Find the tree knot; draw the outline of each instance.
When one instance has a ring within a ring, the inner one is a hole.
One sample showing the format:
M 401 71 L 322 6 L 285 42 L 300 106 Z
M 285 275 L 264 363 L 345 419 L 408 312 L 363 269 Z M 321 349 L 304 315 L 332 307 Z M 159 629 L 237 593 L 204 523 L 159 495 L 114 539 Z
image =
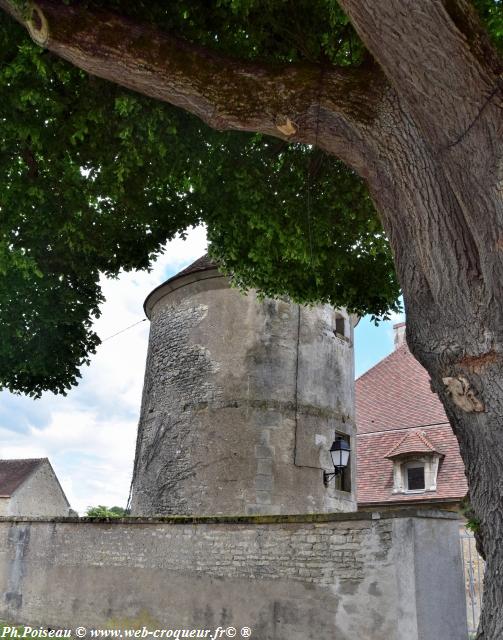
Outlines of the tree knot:
M 47 19 L 39 6 L 34 3 L 31 3 L 29 13 L 29 17 L 26 22 L 26 25 L 30 35 L 34 42 L 40 46 L 45 47 L 49 39 L 49 28 Z
M 454 404 L 466 412 L 482 412 L 485 408 L 481 400 L 477 398 L 474 390 L 467 379 L 463 377 L 445 377 L 441 379 L 447 388 L 447 392 L 451 397 L 454 403 Z
M 278 130 L 282 133 L 288 137 L 292 136 L 296 133 L 298 128 L 296 124 L 290 120 L 288 116 L 281 114 L 277 114 L 275 121 L 275 125 Z

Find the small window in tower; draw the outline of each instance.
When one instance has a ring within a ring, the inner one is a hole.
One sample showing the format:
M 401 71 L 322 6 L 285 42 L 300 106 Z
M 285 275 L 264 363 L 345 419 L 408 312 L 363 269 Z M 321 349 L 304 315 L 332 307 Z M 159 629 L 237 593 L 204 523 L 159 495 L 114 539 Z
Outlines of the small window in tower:
M 344 317 L 339 313 L 335 313 L 335 327 L 334 334 L 338 337 L 347 338 L 346 331 L 346 321 Z
M 424 465 L 411 465 L 406 468 L 407 491 L 425 491 L 425 469 Z

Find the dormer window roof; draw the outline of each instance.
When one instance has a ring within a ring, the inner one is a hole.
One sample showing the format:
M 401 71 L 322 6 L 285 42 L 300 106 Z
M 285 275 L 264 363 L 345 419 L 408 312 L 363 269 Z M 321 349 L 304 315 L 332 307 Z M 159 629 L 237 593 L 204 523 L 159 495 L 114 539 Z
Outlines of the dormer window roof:
M 402 457 L 407 457 L 414 454 L 422 455 L 427 454 L 435 454 L 442 456 L 443 454 L 435 449 L 435 448 L 427 438 L 424 432 L 418 431 L 411 431 L 404 436 L 397 444 L 392 447 L 384 457 L 393 460 Z

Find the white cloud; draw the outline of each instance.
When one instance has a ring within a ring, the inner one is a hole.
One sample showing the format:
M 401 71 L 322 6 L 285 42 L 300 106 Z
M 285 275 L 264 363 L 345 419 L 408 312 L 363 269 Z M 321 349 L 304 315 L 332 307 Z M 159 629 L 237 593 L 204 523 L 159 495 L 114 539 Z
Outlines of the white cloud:
M 102 316 L 95 322 L 95 329 L 104 341 L 93 358 L 90 366 L 83 370 L 81 383 L 65 397 L 46 394 L 39 400 L 15 397 L 6 392 L 1 394 L 3 415 L 0 419 L 0 456 L 4 458 L 25 457 L 49 457 L 73 508 L 83 513 L 88 505 L 102 504 L 126 506 L 131 476 L 148 338 L 149 322 L 143 322 L 110 339 L 104 340 L 143 318 L 143 301 L 152 289 L 202 255 L 206 249 L 206 234 L 203 226 L 189 231 L 186 242 L 178 238 L 168 244 L 164 253 L 155 263 L 151 272 L 124 273 L 117 279 L 103 279 L 102 285 L 106 300 L 102 307 Z

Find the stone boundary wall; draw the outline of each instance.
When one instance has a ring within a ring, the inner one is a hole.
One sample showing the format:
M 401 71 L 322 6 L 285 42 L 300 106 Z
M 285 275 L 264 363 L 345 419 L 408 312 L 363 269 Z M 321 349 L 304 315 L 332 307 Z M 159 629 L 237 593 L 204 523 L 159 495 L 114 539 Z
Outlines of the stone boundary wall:
M 301 516 L 123 518 L 115 520 L 84 518 L 60 518 L 42 519 L 0 518 L 0 618 L 13 622 L 57 628 L 131 628 L 146 625 L 151 629 L 212 629 L 232 626 L 252 628 L 251 640 L 459 640 L 467 637 L 465 605 L 457 517 L 451 513 L 407 510 L 399 512 L 330 514 Z

